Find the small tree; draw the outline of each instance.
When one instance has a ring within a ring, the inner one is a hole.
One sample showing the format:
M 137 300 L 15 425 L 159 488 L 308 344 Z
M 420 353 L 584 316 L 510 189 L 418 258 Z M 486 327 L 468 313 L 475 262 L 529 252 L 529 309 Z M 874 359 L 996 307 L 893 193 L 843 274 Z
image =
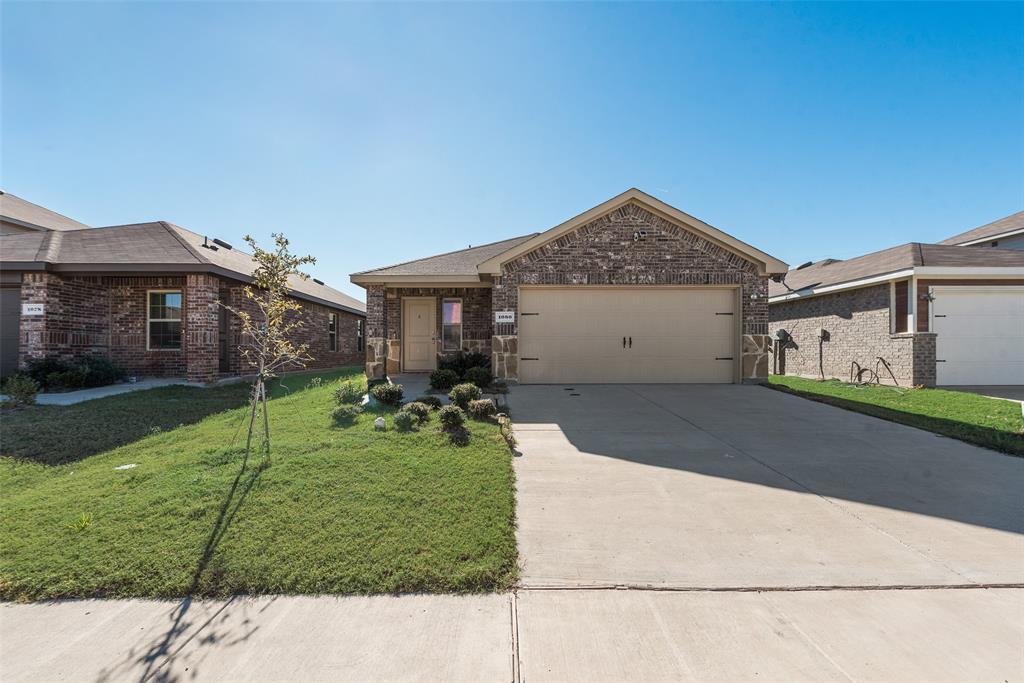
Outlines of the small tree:
M 262 250 L 251 236 L 245 236 L 245 241 L 252 250 L 256 267 L 252 274 L 253 282 L 243 288 L 245 299 L 252 305 L 238 308 L 219 302 L 241 321 L 242 340 L 239 348 L 242 359 L 255 368 L 256 374 L 250 398 L 250 416 L 246 446 L 246 457 L 250 454 L 257 423 L 262 419 L 262 450 L 265 458 L 269 458 L 270 440 L 266 382 L 277 375 L 278 371 L 287 366 L 302 367 L 311 359 L 308 353 L 308 344 L 295 344 L 291 337 L 303 324 L 299 313 L 301 305 L 288 296 L 290 277 L 309 278 L 298 267 L 315 263 L 313 256 L 296 256 L 290 252 L 288 240 L 280 233 L 272 234 L 275 245 L 272 251 Z

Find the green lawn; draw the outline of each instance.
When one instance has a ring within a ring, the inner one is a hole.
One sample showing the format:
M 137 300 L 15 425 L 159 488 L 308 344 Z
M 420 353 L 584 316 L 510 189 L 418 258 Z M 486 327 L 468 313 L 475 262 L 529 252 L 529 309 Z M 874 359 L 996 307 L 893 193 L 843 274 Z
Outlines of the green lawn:
M 329 419 L 332 383 L 340 377 L 360 377 L 358 369 L 290 376 L 272 388 L 270 409 L 273 450 L 270 467 L 259 467 L 259 456 L 243 461 L 246 387 L 163 388 L 66 407 L 34 407 L 1 416 L 0 598 L 26 600 L 75 596 L 166 597 L 244 593 L 332 593 L 477 591 L 501 589 L 512 585 L 517 575 L 511 454 L 493 424 L 473 422 L 469 447 L 451 447 L 434 417 L 416 433 L 394 432 L 388 411 L 366 412 L 352 427 L 334 427 Z M 378 413 L 388 417 L 388 432 L 373 432 L 372 422 Z M 305 386 L 315 376 L 323 377 L 324 386 Z M 137 468 L 120 471 L 114 467 L 137 462 Z
M 771 376 L 769 387 L 839 407 L 927 430 L 967 442 L 1019 456 L 1024 456 L 1024 421 L 1019 403 L 989 398 L 970 393 L 937 389 L 913 389 L 873 385 L 859 386 L 835 380 L 822 381 L 788 376 Z

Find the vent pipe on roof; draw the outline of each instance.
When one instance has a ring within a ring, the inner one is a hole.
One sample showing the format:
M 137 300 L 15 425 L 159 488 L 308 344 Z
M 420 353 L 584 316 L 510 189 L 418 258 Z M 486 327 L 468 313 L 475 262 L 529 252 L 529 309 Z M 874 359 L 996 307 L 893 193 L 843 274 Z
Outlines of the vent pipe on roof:
M 204 237 L 204 241 L 202 245 L 200 245 L 204 248 L 215 251 L 219 249 L 215 246 L 208 243 L 208 239 L 205 235 Z
M 232 250 L 233 246 L 226 242 L 217 238 L 213 239 L 214 244 L 218 245 L 223 248 L 227 250 Z
M 312 278 L 314 282 L 321 285 L 325 285 L 324 281 L 321 280 L 316 278 Z

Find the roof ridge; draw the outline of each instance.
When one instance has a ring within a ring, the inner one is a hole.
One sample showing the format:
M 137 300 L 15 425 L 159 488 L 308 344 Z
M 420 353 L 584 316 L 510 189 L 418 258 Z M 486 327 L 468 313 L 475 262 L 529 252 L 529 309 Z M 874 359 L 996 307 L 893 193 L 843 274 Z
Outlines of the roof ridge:
M 177 232 L 178 226 L 172 224 L 166 221 L 161 220 L 157 223 L 162 226 L 173 238 L 181 244 L 186 251 L 190 254 L 200 263 L 210 264 L 213 263 L 194 250 Z
M 47 262 L 53 262 L 59 254 L 61 245 L 63 238 L 63 232 L 58 230 L 49 230 L 45 232 L 36 255 L 36 260 Z
M 511 241 L 518 239 L 531 238 L 541 233 L 534 232 L 528 234 L 482 244 L 461 249 L 451 250 L 451 251 L 392 264 L 354 273 L 352 275 L 360 275 L 372 273 L 380 270 L 384 270 L 414 263 L 433 259 L 458 253 L 486 247 Z

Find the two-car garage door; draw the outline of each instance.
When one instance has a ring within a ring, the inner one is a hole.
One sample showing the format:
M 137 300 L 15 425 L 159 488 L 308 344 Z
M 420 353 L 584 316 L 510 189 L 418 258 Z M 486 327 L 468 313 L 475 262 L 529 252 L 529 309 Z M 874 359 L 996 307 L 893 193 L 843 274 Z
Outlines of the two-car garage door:
M 519 361 L 521 383 L 730 383 L 735 381 L 738 332 L 737 290 L 726 288 L 598 287 L 520 288 L 519 315 Z

